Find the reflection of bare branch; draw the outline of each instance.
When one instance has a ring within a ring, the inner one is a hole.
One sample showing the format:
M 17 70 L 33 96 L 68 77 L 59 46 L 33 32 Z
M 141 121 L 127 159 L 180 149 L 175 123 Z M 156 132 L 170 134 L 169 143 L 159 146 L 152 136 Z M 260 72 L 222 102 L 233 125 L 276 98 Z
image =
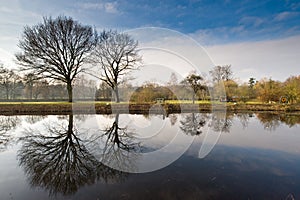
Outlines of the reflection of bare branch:
M 18 117 L 14 116 L 0 116 L 0 152 L 5 150 L 6 148 L 9 144 L 12 139 L 12 135 L 9 132 L 10 130 L 15 128 L 20 121 Z
M 172 126 L 176 124 L 177 120 L 177 115 L 175 114 L 171 114 L 169 115 L 170 121 Z
M 46 117 L 47 116 L 39 115 L 29 115 L 31 116 L 27 116 L 25 119 L 28 123 L 33 124 L 39 121 L 40 121 Z
M 180 121 L 180 129 L 187 134 L 192 136 L 199 135 L 203 132 L 202 131 L 201 129 L 205 126 L 207 118 L 207 115 L 203 113 L 191 113 L 189 114 L 184 114 L 186 115 L 182 117 L 184 118 Z
M 84 145 L 86 141 L 81 139 L 78 137 L 79 133 L 73 126 L 73 115 L 69 115 L 69 122 L 67 127 L 56 125 L 57 126 L 47 125 L 47 132 L 43 133 L 38 132 L 38 130 L 26 130 L 27 135 L 19 139 L 24 143 L 18 153 L 20 165 L 24 167 L 25 171 L 29 177 L 30 183 L 33 186 L 39 186 L 49 190 L 49 195 L 54 195 L 58 193 L 65 195 L 69 195 L 74 193 L 82 186 L 94 183 L 96 180 L 101 179 L 105 180 L 117 178 L 123 174 L 106 166 L 99 162 L 87 149 Z
M 237 113 L 236 115 L 243 127 L 243 129 L 247 128 L 248 126 L 250 117 L 253 117 L 253 114 L 249 113 Z
M 136 153 L 140 148 L 139 143 L 134 142 L 134 138 L 132 132 L 128 132 L 127 127 L 123 128 L 119 127 L 119 114 L 116 114 L 115 119 L 111 127 L 107 128 L 104 132 L 100 137 L 104 140 L 103 146 L 101 154 L 101 161 L 106 164 L 116 169 L 124 171 L 131 171 L 134 167 L 133 161 L 135 160 L 137 155 Z
M 229 133 L 232 125 L 232 119 L 233 115 L 228 113 L 216 113 L 216 112 L 212 114 L 212 121 L 211 125 L 210 125 L 215 132 L 220 132 Z

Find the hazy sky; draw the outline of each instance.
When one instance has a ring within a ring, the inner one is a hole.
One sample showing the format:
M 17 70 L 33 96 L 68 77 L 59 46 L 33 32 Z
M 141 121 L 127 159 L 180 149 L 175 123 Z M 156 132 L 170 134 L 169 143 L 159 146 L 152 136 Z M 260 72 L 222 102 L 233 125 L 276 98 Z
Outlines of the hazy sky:
M 14 67 L 14 53 L 18 51 L 17 43 L 21 37 L 24 25 L 33 25 L 41 22 L 43 16 L 54 16 L 63 15 L 70 16 L 84 24 L 89 24 L 100 30 L 104 28 L 122 31 L 142 27 L 160 27 L 178 31 L 189 36 L 202 45 L 215 65 L 231 64 L 236 78 L 247 80 L 251 77 L 258 79 L 265 77 L 283 81 L 290 75 L 300 75 L 300 1 L 296 0 L 242 0 L 238 1 L 232 0 L 217 1 L 211 0 L 163 1 L 143 0 L 139 1 L 119 0 L 114 1 L 84 0 L 80 1 L 72 0 L 0 0 L 0 61 L 7 66 Z

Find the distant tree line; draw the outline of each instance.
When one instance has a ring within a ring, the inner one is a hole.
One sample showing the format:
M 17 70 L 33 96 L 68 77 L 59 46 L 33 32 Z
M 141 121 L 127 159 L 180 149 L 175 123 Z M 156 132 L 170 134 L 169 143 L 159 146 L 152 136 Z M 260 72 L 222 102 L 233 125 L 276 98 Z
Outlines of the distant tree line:
M 210 79 L 206 80 L 196 72 L 192 72 L 180 81 L 173 72 L 168 83 L 161 85 L 154 82 L 147 82 L 139 86 L 131 86 L 128 74 L 134 70 L 139 70 L 142 59 L 138 51 L 138 42 L 128 34 L 104 30 L 99 33 L 88 25 L 83 25 L 69 17 L 61 16 L 56 18 L 44 17 L 42 22 L 33 26 L 25 26 L 23 34 L 18 45 L 21 51 L 15 55 L 17 63 L 20 67 L 16 70 L 8 69 L 0 63 L 0 99 L 5 100 L 43 99 L 47 100 L 64 99 L 70 102 L 77 98 L 103 100 L 142 102 L 152 102 L 159 98 L 170 100 L 193 100 L 211 100 L 234 101 L 248 101 L 277 102 L 283 99 L 285 103 L 300 103 L 300 76 L 292 76 L 283 82 L 277 81 L 270 78 L 265 78 L 257 81 L 254 77 L 250 77 L 247 83 L 239 84 L 234 77 L 231 65 L 215 66 L 209 71 Z M 96 81 L 87 79 L 84 74 L 88 74 L 101 81 L 97 86 Z
M 27 100 L 68 100 L 68 94 L 66 85 L 60 81 L 54 82 L 50 80 L 44 79 L 39 78 L 33 74 L 18 75 L 18 72 L 14 70 L 10 70 L 0 65 L 0 98 L 2 101 Z M 93 96 L 95 96 L 96 82 L 91 80 L 88 80 L 82 76 L 74 82 L 75 91 L 78 96 L 84 99 L 89 99 Z

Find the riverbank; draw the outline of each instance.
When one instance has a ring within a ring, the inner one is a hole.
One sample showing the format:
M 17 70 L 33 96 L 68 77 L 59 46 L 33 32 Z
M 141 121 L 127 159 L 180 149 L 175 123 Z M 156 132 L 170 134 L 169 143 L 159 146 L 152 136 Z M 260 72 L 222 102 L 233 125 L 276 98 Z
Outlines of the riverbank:
M 206 103 L 195 104 L 189 103 L 167 103 L 163 104 L 145 103 L 119 103 L 87 102 L 70 103 L 64 102 L 18 102 L 10 103 L 2 102 L 0 105 L 0 115 L 16 115 L 14 114 L 22 115 L 39 114 L 43 115 L 54 114 L 69 114 L 73 113 L 78 114 L 104 114 L 119 113 L 142 114 L 146 114 L 150 113 L 157 114 L 181 113 L 196 112 L 203 112 L 220 111 L 237 112 L 260 111 L 285 112 L 300 112 L 300 105 L 280 104 L 246 103 L 218 103 L 214 104 Z

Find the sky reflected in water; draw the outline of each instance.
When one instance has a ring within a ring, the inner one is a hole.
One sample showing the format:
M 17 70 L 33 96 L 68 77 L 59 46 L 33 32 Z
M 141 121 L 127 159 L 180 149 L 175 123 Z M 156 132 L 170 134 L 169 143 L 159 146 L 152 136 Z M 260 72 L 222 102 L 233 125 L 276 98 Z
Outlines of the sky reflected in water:
M 300 195 L 300 136 L 299 132 L 300 116 L 295 115 L 264 113 L 243 113 L 235 114 L 227 113 L 224 119 L 209 113 L 187 113 L 185 114 L 172 114 L 168 116 L 156 115 L 127 115 L 123 114 L 109 115 L 24 116 L 0 116 L 0 189 L 1 199 L 298 199 Z M 199 149 L 204 146 L 203 142 L 206 134 L 221 133 L 217 143 L 205 158 L 199 158 Z M 165 166 L 161 163 L 168 165 L 152 172 L 142 173 L 127 173 L 139 170 L 144 165 L 154 165 L 149 167 Z M 147 153 L 152 153 L 164 148 L 167 144 L 171 146 L 156 157 L 146 157 Z

